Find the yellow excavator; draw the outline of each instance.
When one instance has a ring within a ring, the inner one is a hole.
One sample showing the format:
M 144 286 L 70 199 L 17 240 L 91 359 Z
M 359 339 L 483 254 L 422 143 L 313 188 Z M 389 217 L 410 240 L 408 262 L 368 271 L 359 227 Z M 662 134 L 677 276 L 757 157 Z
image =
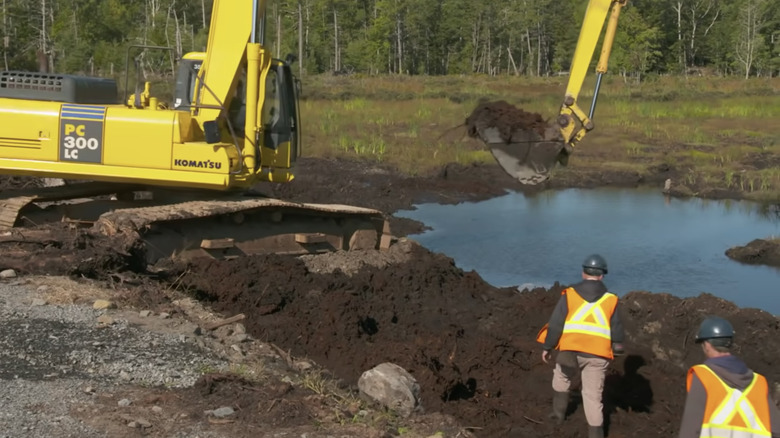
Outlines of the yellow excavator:
M 266 0 L 214 0 L 206 52 L 185 55 L 178 66 L 173 105 L 164 104 L 151 93 L 149 82 L 138 81 L 133 95 L 120 99 L 116 80 L 71 75 L 10 71 L 0 73 L 0 174 L 86 181 L 45 188 L 0 193 L 0 226 L 7 228 L 37 222 L 47 213 L 90 224 L 105 234 L 138 233 L 148 245 L 150 262 L 161 257 L 206 255 L 228 257 L 267 252 L 303 253 L 379 247 L 386 229 L 381 211 L 344 205 L 294 203 L 246 193 L 258 181 L 288 182 L 293 179 L 292 167 L 300 152 L 299 84 L 291 71 L 291 61 L 274 59 L 264 43 Z M 76 200 L 96 197 L 102 201 L 82 202 Z M 50 203 L 63 200 L 53 209 Z M 2 236 L 13 236 L 12 229 Z
M 557 163 L 567 166 L 569 156 L 579 141 L 594 128 L 593 118 L 603 76 L 606 72 L 621 10 L 628 0 L 589 0 L 570 69 L 570 73 L 564 99 L 555 122 L 549 124 L 536 115 L 526 112 L 504 102 L 487 102 L 479 105 L 466 120 L 469 135 L 483 141 L 501 167 L 510 175 L 525 185 L 534 185 L 546 181 Z M 595 89 L 588 114 L 579 106 L 578 98 L 605 22 L 611 9 L 596 71 L 597 75 Z

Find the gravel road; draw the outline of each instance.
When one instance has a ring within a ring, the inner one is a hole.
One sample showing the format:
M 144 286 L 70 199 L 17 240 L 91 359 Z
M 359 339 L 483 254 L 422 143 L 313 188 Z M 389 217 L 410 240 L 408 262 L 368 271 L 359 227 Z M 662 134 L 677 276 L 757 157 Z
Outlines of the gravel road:
M 79 418 L 97 408 L 94 402 L 99 395 L 112 392 L 127 385 L 181 387 L 192 386 L 205 369 L 219 370 L 226 366 L 226 362 L 204 348 L 202 343 L 194 333 L 197 326 L 173 320 L 164 315 L 147 315 L 146 319 L 165 330 L 150 329 L 130 321 L 145 319 L 136 311 L 122 311 L 114 309 L 95 310 L 90 304 L 98 292 L 64 279 L 33 278 L 0 283 L 0 433 L 0 437 L 94 437 L 107 435 L 92 428 Z M 72 283 L 59 288 L 57 282 Z M 119 407 L 130 400 L 118 400 Z M 84 303 L 67 303 L 74 300 Z

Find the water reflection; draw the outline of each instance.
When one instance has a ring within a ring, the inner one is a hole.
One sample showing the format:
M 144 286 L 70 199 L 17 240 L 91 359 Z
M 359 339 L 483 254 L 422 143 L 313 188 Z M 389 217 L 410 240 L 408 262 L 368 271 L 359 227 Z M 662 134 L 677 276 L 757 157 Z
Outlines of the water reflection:
M 734 301 L 740 306 L 761 308 L 780 315 L 780 297 L 776 292 L 780 283 L 780 271 L 770 267 L 742 265 L 727 258 L 724 253 L 729 247 L 746 244 L 753 239 L 779 235 L 780 219 L 776 207 L 743 201 L 666 198 L 656 190 L 605 189 L 589 190 L 573 189 L 556 192 L 544 192 L 531 196 L 514 193 L 482 202 L 453 205 L 424 204 L 411 211 L 401 211 L 396 215 L 421 221 L 433 229 L 413 237 L 426 247 L 454 258 L 458 266 L 466 270 L 475 270 L 490 283 L 499 286 L 532 285 L 549 286 L 555 282 L 570 283 L 577 281 L 579 263 L 584 256 L 593 252 L 603 253 L 610 265 L 610 273 L 606 279 L 608 286 L 620 295 L 632 290 L 667 292 L 684 297 L 706 292 Z

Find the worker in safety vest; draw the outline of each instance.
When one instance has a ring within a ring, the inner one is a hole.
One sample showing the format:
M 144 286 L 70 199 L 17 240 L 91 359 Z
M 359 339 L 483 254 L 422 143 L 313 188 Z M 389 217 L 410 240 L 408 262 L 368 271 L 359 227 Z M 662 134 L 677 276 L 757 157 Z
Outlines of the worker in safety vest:
M 587 256 L 582 265 L 582 281 L 564 290 L 547 324 L 538 335 L 537 341 L 543 344 L 542 360 L 546 363 L 551 362 L 553 349 L 559 349 L 552 379 L 553 395 L 551 418 L 558 424 L 562 423 L 566 415 L 572 378 L 581 372 L 583 405 L 589 428 L 589 438 L 600 438 L 604 437 L 602 395 L 607 367 L 615 354 L 623 354 L 623 327 L 617 310 L 618 297 L 608 291 L 602 280 L 608 271 L 606 259 L 597 254 Z
M 707 358 L 703 364 L 694 366 L 687 373 L 687 395 L 679 437 L 683 438 L 706 437 L 733 437 L 742 438 L 765 437 L 780 437 L 780 412 L 769 394 L 769 388 L 765 377 L 750 370 L 742 360 L 730 353 L 734 335 L 733 327 L 726 319 L 712 315 L 703 321 L 696 337 L 696 343 L 700 343 Z

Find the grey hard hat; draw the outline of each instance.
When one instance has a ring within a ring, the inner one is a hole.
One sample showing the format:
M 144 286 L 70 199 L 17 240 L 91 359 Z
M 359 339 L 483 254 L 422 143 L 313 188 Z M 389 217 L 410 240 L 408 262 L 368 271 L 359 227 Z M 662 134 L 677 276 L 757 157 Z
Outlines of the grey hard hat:
M 606 260 L 602 256 L 598 254 L 592 254 L 585 258 L 582 265 L 584 272 L 589 275 L 595 275 L 593 276 L 603 275 L 608 273 L 607 264 Z
M 721 317 L 715 316 L 709 316 L 701 324 L 695 339 L 695 343 L 700 343 L 706 340 L 710 341 L 714 340 L 718 342 L 712 342 L 710 343 L 726 346 L 730 345 L 732 339 L 735 333 L 733 327 L 729 321 Z

